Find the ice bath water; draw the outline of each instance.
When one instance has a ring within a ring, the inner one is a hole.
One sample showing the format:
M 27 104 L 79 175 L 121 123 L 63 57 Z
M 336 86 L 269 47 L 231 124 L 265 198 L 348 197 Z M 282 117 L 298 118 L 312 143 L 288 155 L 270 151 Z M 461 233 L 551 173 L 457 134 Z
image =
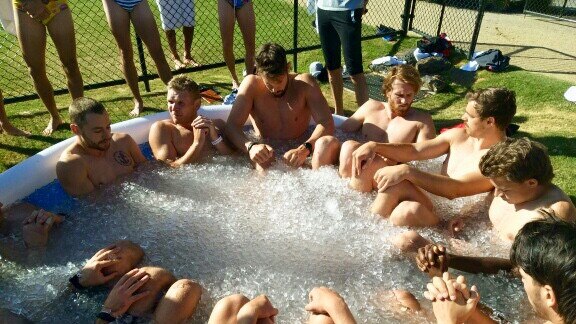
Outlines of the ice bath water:
M 92 323 L 106 296 L 105 290 L 83 293 L 70 292 L 66 289 L 67 279 L 76 271 L 99 249 L 119 239 L 129 239 L 141 245 L 147 253 L 143 264 L 163 267 L 173 272 L 178 278 L 190 278 L 199 282 L 204 288 L 203 298 L 192 323 L 205 323 L 213 306 L 220 297 L 240 292 L 251 298 L 265 292 L 279 311 L 277 323 L 305 323 L 307 315 L 304 310 L 308 293 L 314 286 L 325 285 L 337 290 L 346 300 L 359 323 L 433 323 L 430 304 L 421 297 L 428 279 L 416 267 L 412 259 L 397 252 L 390 243 L 391 238 L 407 229 L 390 226 L 389 221 L 370 214 L 368 208 L 375 194 L 361 194 L 347 188 L 346 181 L 339 178 L 335 168 L 327 167 L 320 170 L 291 169 L 280 163 L 264 174 L 259 174 L 250 167 L 243 157 L 214 157 L 205 163 L 176 169 L 153 165 L 124 179 L 120 184 L 107 187 L 99 193 L 60 209 L 70 209 L 70 216 L 53 234 L 49 248 L 39 261 L 16 261 L 0 260 L 0 303 L 15 312 L 23 314 L 34 321 L 46 323 Z M 469 276 L 470 282 L 479 284 L 483 302 L 519 321 L 532 317 L 520 282 L 503 274 L 494 276 Z M 479 225 L 465 227 L 464 235 L 468 242 L 459 247 L 465 254 L 507 256 L 506 246 L 494 249 L 493 233 L 488 229 L 485 210 L 472 209 L 473 219 L 483 219 Z M 425 309 L 417 314 L 400 310 L 391 300 L 389 289 L 409 289 L 422 303 Z M 439 205 L 440 212 L 447 217 L 456 214 L 465 204 L 472 205 L 483 197 L 473 197 Z M 444 230 L 421 230 L 423 235 L 445 243 L 453 244 Z M 437 159 L 431 168 L 438 168 L 441 160 Z

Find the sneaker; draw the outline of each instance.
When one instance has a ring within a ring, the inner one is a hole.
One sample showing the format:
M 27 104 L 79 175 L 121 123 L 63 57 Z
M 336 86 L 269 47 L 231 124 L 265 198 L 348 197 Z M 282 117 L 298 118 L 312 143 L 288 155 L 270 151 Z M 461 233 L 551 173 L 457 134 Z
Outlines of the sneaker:
M 342 75 L 343 79 L 349 79 L 350 77 L 350 75 L 348 71 L 347 70 L 346 66 L 344 65 L 342 68 Z
M 224 99 L 223 104 L 228 105 L 232 105 L 234 102 L 236 98 L 238 91 L 238 89 L 233 89 L 231 93 L 228 95 L 224 97 Z

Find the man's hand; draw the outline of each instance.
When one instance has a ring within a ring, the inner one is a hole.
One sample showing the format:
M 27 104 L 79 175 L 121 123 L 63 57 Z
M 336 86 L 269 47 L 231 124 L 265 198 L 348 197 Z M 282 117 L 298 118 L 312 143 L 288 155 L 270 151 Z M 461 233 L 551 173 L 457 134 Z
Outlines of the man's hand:
M 111 310 L 114 317 L 119 317 L 127 311 L 131 305 L 149 294 L 149 291 L 145 291 L 135 294 L 137 290 L 145 284 L 151 277 L 144 271 L 140 269 L 133 269 L 124 275 L 116 284 L 112 289 L 104 303 L 104 308 Z
M 195 144 L 201 147 L 203 147 L 207 137 L 209 130 L 205 128 L 199 128 L 195 127 L 193 128 L 194 144 Z
M 456 280 L 450 278 L 449 273 L 445 272 L 443 278 L 437 277 L 433 277 L 433 282 L 428 284 L 428 291 L 425 292 L 425 297 L 433 302 L 433 310 L 438 323 L 461 323 L 466 322 L 475 309 L 480 298 L 476 286 L 472 286 L 470 290 L 467 289 L 466 280 L 463 276 L 459 276 Z
M 372 162 L 375 156 L 375 151 L 376 143 L 371 141 L 364 144 L 359 147 L 353 152 L 352 157 L 352 171 L 354 175 L 359 176 L 364 169 Z
M 356 323 L 344 299 L 336 292 L 326 287 L 317 287 L 312 289 L 309 295 L 309 303 L 305 306 L 305 310 L 317 314 L 322 314 L 330 316 L 333 321 L 340 323 Z
M 448 254 L 445 247 L 441 245 L 435 244 L 428 244 L 420 249 L 419 247 L 416 259 L 416 263 L 419 269 L 423 272 L 428 273 L 432 277 L 441 276 L 448 269 L 449 259 Z
M 403 164 L 393 166 L 389 166 L 381 168 L 375 173 L 374 178 L 377 184 L 378 192 L 383 192 L 387 189 L 399 183 L 404 180 L 406 176 L 409 171 L 410 166 Z
M 111 266 L 119 262 L 119 253 L 122 248 L 112 245 L 100 250 L 91 258 L 81 270 L 81 277 L 79 283 L 84 287 L 90 287 L 104 284 L 112 280 L 118 273 L 116 272 L 105 274 L 103 270 L 107 267 Z
M 255 163 L 264 167 L 268 167 L 273 162 L 274 158 L 274 152 L 271 146 L 264 144 L 254 144 L 248 153 L 251 161 Z
M 212 120 L 208 118 L 201 116 L 197 116 L 193 122 L 192 121 L 192 126 L 195 128 L 202 128 L 208 130 L 211 140 L 214 140 L 219 136 L 216 128 Z
M 278 310 L 273 306 L 266 295 L 260 295 L 247 303 L 240 309 L 237 315 L 237 323 L 240 324 L 270 323 L 274 323 L 275 321 L 274 317 L 278 314 Z
M 285 163 L 292 167 L 299 167 L 303 165 L 310 153 L 307 148 L 303 145 L 300 145 L 300 146 L 294 149 L 287 151 L 283 156 Z
M 41 0 L 29 0 L 25 1 L 22 1 L 21 6 L 22 11 L 26 11 L 31 18 L 41 21 L 47 19 L 50 15 L 50 13 L 46 7 L 42 2 Z
M 50 230 L 54 224 L 58 224 L 63 222 L 64 218 L 60 216 L 46 211 L 42 209 L 31 212 L 33 213 L 23 221 L 23 235 L 24 241 L 27 247 L 37 247 L 46 246 L 48 239 Z

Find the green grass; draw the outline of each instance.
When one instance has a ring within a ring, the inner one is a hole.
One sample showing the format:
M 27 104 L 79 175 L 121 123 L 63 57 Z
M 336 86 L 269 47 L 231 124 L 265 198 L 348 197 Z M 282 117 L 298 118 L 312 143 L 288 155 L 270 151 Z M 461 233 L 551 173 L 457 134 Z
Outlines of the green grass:
M 473 88 L 503 86 L 516 91 L 518 108 L 514 122 L 520 125 L 519 136 L 526 136 L 545 144 L 549 149 L 556 175 L 555 182 L 576 201 L 576 183 L 570 180 L 576 178 L 576 140 L 573 130 L 576 123 L 576 105 L 565 100 L 562 95 L 570 83 L 528 72 L 512 66 L 504 73 L 479 72 Z M 107 29 L 100 2 L 84 1 L 73 2 L 74 8 L 81 5 L 90 6 L 95 14 L 85 18 L 85 23 L 77 22 L 77 29 L 81 30 L 83 23 L 99 26 L 91 32 L 102 36 L 95 37 L 89 42 L 78 37 L 79 46 L 85 48 L 80 60 L 92 62 L 102 72 L 92 73 L 82 70 L 85 80 L 121 78 L 115 46 Z M 266 7 L 256 6 L 257 24 L 257 45 L 273 39 L 291 49 L 292 41 L 292 6 L 284 2 L 266 2 Z M 5 170 L 26 158 L 55 143 L 71 136 L 70 131 L 62 127 L 50 137 L 35 135 L 30 138 L 18 138 L 0 135 L 0 172 Z M 466 88 L 452 84 L 450 93 L 431 95 L 413 105 L 431 113 L 438 129 L 458 123 L 466 103 L 465 98 Z M 215 5 L 210 1 L 202 3 L 202 11 L 211 10 L 215 15 L 197 15 L 197 28 L 193 50 L 195 58 L 202 63 L 213 63 L 221 60 L 220 44 Z M 5 106 L 11 121 L 19 127 L 40 135 L 48 120 L 48 113 L 38 99 Z M 85 95 L 103 101 L 110 113 L 113 123 L 128 119 L 128 113 L 132 107 L 131 96 L 126 85 L 87 91 Z M 371 59 L 386 55 L 400 53 L 414 46 L 417 38 L 407 38 L 395 43 L 386 43 L 381 38 L 363 42 L 363 54 L 366 68 Z M 191 73 L 190 76 L 200 83 L 213 86 L 224 95 L 230 91 L 230 78 L 225 68 Z M 159 80 L 151 81 L 152 92 L 143 94 L 147 107 L 146 114 L 164 110 L 164 86 Z M 0 84 L 6 97 L 11 95 L 6 89 L 13 87 L 31 87 L 25 70 L 18 70 L 18 76 L 7 75 L 9 69 L 0 69 Z M 299 22 L 300 46 L 317 44 L 317 37 L 310 25 L 311 17 L 300 13 Z M 320 49 L 298 54 L 298 72 L 305 72 L 312 61 L 323 61 Z M 356 110 L 353 92 L 345 91 L 346 114 L 350 115 Z M 56 98 L 63 117 L 67 119 L 66 108 L 70 100 L 67 94 Z M 241 38 L 236 30 L 235 43 L 238 57 L 243 53 Z M 321 88 L 329 103 L 333 104 L 328 84 L 322 84 Z M 10 56 L 2 56 L 9 46 L 0 47 L 0 60 L 9 60 Z M 266 15 L 273 10 L 283 10 L 284 15 Z M 57 64 L 51 67 L 55 74 L 61 73 Z M 237 70 L 241 72 L 244 65 L 238 65 Z M 14 57 L 15 62 L 22 59 Z M 453 63 L 458 63 L 458 56 Z M 284 25 L 285 29 L 277 27 Z

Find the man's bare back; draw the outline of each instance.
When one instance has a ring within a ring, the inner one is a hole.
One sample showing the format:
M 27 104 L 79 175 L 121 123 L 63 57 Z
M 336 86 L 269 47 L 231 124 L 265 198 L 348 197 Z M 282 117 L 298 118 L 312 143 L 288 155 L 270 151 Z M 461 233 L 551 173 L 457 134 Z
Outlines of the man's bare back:
M 527 223 L 534 220 L 546 218 L 545 214 L 539 211 L 542 209 L 552 211 L 555 216 L 566 221 L 576 222 L 576 209 L 570 199 L 561 189 L 552 184 L 549 189 L 536 199 L 518 204 L 513 204 L 509 203 L 501 197 L 491 195 L 493 198 L 489 210 L 489 216 L 490 220 L 501 239 L 512 242 L 520 229 Z

